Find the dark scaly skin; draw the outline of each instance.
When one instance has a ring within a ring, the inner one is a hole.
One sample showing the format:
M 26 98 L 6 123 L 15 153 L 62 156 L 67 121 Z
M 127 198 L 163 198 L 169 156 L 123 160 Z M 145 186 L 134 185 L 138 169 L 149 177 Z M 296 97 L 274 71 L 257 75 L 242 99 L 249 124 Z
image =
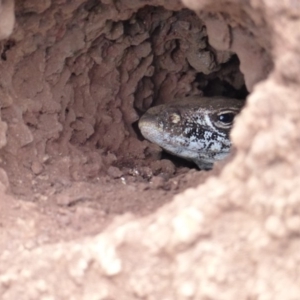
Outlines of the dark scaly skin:
M 143 136 L 150 141 L 157 144 L 166 151 L 175 155 L 194 162 L 201 169 L 211 169 L 214 162 L 225 158 L 230 152 L 231 143 L 229 135 L 232 126 L 232 122 L 223 122 L 229 120 L 235 116 L 240 111 L 244 104 L 244 101 L 230 98 L 216 97 L 211 98 L 195 96 L 193 97 L 184 98 L 168 104 L 156 106 L 149 109 L 141 118 L 139 122 L 139 127 Z

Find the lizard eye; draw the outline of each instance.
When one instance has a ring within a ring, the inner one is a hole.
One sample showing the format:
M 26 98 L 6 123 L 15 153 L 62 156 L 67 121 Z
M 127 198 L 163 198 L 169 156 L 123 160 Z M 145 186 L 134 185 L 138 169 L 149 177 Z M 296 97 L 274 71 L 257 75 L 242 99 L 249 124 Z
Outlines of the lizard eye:
M 217 121 L 215 125 L 218 127 L 225 128 L 230 128 L 232 126 L 236 113 L 232 111 L 223 111 L 217 115 Z
M 220 115 L 219 114 L 218 119 L 219 121 L 225 124 L 231 124 L 233 121 L 235 115 L 232 113 L 225 113 Z

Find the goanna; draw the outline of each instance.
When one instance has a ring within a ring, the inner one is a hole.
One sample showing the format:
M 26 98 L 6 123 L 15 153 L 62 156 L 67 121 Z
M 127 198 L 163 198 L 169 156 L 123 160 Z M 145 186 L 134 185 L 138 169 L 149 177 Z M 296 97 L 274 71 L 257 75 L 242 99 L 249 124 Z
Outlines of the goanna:
M 205 97 L 193 96 L 150 108 L 139 120 L 139 127 L 143 136 L 148 140 L 158 145 L 168 152 L 172 154 L 194 162 L 201 169 L 208 170 L 212 168 L 215 161 L 222 160 L 229 154 L 231 146 L 230 133 L 235 116 L 239 113 L 244 104 L 244 101 L 230 98 L 218 97 L 209 98 Z

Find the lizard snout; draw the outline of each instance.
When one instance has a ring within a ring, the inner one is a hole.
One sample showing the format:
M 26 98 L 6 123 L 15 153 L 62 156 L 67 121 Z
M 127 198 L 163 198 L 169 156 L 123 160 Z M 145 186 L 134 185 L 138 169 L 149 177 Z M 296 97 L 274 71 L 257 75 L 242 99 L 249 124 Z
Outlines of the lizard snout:
M 159 135 L 159 128 L 160 128 L 159 124 L 159 120 L 158 116 L 148 111 L 141 117 L 138 123 L 139 128 L 141 132 L 144 137 L 152 142 L 156 143 Z

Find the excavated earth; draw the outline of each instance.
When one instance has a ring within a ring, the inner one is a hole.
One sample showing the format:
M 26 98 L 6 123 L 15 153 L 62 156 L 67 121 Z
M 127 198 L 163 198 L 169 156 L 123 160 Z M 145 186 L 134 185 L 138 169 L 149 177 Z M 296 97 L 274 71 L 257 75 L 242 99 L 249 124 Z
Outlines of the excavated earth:
M 300 300 L 300 63 L 300 2 L 267 0 L 185 0 L 181 1 L 159 0 L 72 0 L 0 0 L 0 107 L 0 300 L 51 300 L 58 299 L 111 300 L 151 299 L 255 300 Z M 212 171 L 200 171 L 192 164 L 163 153 L 160 148 L 143 139 L 137 125 L 140 116 L 152 106 L 190 95 L 221 96 L 247 100 L 245 106 L 236 119 L 232 134 L 233 149 L 229 158 L 216 164 Z

